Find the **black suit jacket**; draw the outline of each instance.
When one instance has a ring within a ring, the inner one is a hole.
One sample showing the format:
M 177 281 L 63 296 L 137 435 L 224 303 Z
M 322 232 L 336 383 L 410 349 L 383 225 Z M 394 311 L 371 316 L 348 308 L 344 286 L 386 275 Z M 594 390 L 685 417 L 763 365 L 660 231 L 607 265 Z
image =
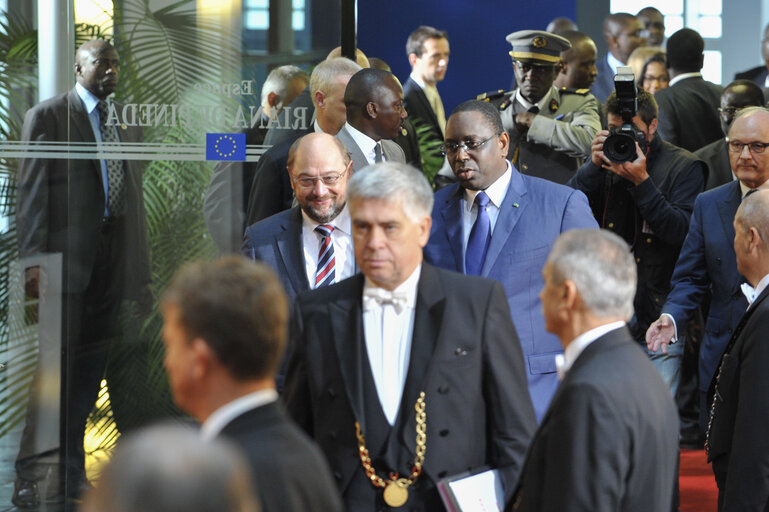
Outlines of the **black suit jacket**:
M 769 289 L 764 289 L 739 322 L 724 352 L 718 372 L 709 392 L 712 420 L 708 436 L 709 450 L 708 457 L 713 463 L 713 469 L 719 488 L 719 503 L 723 503 L 722 511 L 769 511 L 769 437 L 766 432 L 769 421 L 769 386 L 767 382 L 767 371 L 769 360 Z
M 665 89 L 659 91 L 654 95 L 659 107 L 659 116 L 658 133 L 665 141 L 693 152 L 723 137 L 718 111 L 723 88 L 699 77 L 691 77 L 684 79 Z
M 602 106 L 610 94 L 615 90 L 614 81 L 614 73 L 607 60 L 607 55 L 605 55 L 596 62 L 597 74 L 596 78 L 590 89 L 590 91 L 596 98 Z
M 219 436 L 232 440 L 243 448 L 250 465 L 263 512 L 341 512 L 343 507 L 328 466 L 318 447 L 299 429 L 287 417 L 283 408 L 279 403 L 273 402 L 251 410 L 237 417 L 224 427 Z
M 761 65 L 763 66 L 758 66 L 745 71 L 741 72 L 735 74 L 735 80 L 742 79 L 750 80 L 754 82 L 762 88 L 764 88 L 766 79 L 769 72 L 766 65 Z
M 533 408 L 527 390 L 522 354 L 501 285 L 488 279 L 465 276 L 423 264 L 417 291 L 411 362 L 402 401 L 411 412 L 403 429 L 397 432 L 401 459 L 414 461 L 416 420 L 412 409 L 420 390 L 426 393 L 426 434 L 427 452 L 420 481 L 430 489 L 421 494 L 417 491 L 412 510 L 432 510 L 424 504 L 438 500 L 433 484 L 444 477 L 487 465 L 500 467 L 508 497 L 520 472 L 522 460 L 536 424 Z M 306 292 L 297 296 L 284 398 L 290 414 L 320 445 L 328 460 L 349 510 L 370 510 L 381 491 L 374 488 L 362 469 L 354 425 L 359 420 L 364 433 L 376 427 L 365 424 L 364 377 L 359 362 L 365 354 L 361 297 L 364 283 L 364 275 L 358 275 L 335 285 Z M 422 374 L 413 372 L 417 358 L 427 363 Z M 394 468 L 378 468 L 381 474 Z
M 431 127 L 431 135 L 430 140 L 434 140 L 443 141 L 443 135 L 437 118 L 422 88 L 409 76 L 403 86 L 404 102 L 408 115 L 412 122 L 416 119 L 419 123 L 427 125 Z
M 678 452 L 678 415 L 671 396 L 659 373 L 625 328 L 620 328 L 603 335 L 585 348 L 567 372 L 532 442 L 512 510 L 565 512 L 576 511 L 605 512 L 641 512 L 669 510 L 672 502 L 673 484 L 676 476 Z
M 728 147 L 724 139 L 722 138 L 696 151 L 695 155 L 706 163 L 708 167 L 708 172 L 705 190 L 709 190 L 730 182 L 734 180 L 728 154 Z
M 21 257 L 44 253 L 63 253 L 63 290 L 67 293 L 80 293 L 87 289 L 96 260 L 105 207 L 105 197 L 99 160 L 76 160 L 31 157 L 21 159 L 19 167 L 16 217 L 19 248 Z M 150 268 L 142 187 L 142 164 L 135 160 L 126 160 L 125 165 L 125 220 L 112 235 L 122 248 L 118 252 L 125 255 L 121 260 L 122 269 L 115 269 L 115 275 L 126 277 L 123 284 L 124 298 L 142 299 L 150 280 Z M 51 142 L 96 143 L 86 110 L 75 88 L 68 92 L 40 103 L 26 113 L 21 140 L 31 142 Z M 131 143 L 141 140 L 140 129 L 131 126 L 123 127 L 122 119 L 118 119 L 117 130 L 120 141 Z M 123 108 L 115 105 L 119 116 Z

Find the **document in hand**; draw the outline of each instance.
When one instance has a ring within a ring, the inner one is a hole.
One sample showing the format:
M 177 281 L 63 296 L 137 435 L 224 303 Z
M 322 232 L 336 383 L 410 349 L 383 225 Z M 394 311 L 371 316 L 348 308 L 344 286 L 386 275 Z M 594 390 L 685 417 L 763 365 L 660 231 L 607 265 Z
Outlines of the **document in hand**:
M 467 472 L 445 478 L 438 482 L 439 492 L 448 512 L 502 511 L 504 506 L 504 493 L 498 470 L 487 470 L 474 474 Z

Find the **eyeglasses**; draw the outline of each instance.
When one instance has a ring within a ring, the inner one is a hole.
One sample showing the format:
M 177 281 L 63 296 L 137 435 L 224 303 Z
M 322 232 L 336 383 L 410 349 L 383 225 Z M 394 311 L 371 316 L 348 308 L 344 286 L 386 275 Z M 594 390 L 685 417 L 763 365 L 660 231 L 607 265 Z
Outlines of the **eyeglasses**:
M 497 133 L 484 140 L 480 141 L 472 141 L 474 140 L 463 141 L 459 143 L 453 142 L 445 142 L 440 148 L 443 155 L 450 153 L 452 154 L 458 152 L 460 148 L 469 153 L 470 152 L 476 150 L 495 137 L 499 136 L 501 134 Z
M 765 143 L 756 141 L 747 143 L 745 143 L 738 141 L 733 141 L 728 141 L 729 150 L 734 153 L 742 153 L 743 149 L 747 146 L 751 154 L 762 154 L 769 145 L 769 143 Z
M 309 189 L 314 188 L 317 181 L 322 181 L 325 186 L 330 187 L 335 185 L 343 178 L 347 171 L 346 170 L 340 173 L 336 173 L 313 177 L 305 176 L 297 178 L 293 178 L 294 183 L 303 188 Z
M 651 82 L 666 83 L 670 82 L 668 77 L 663 75 L 659 76 L 649 75 L 644 75 L 643 78 L 644 82 Z
M 717 111 L 721 114 L 725 114 L 729 116 L 734 116 L 740 109 L 745 107 L 729 107 L 723 108 L 719 107 Z

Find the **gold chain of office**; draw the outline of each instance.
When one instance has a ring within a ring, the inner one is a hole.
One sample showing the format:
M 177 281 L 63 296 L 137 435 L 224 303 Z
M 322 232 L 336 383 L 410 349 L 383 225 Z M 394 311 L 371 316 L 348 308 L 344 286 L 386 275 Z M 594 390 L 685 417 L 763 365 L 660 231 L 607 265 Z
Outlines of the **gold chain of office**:
M 416 482 L 422 471 L 426 450 L 426 426 L 425 393 L 421 392 L 415 404 L 416 418 L 416 454 L 411 474 L 408 478 L 399 478 L 398 473 L 391 473 L 387 481 L 380 477 L 371 463 L 369 452 L 365 444 L 365 439 L 357 421 L 355 424 L 361 462 L 367 476 L 375 487 L 384 488 L 383 498 L 387 505 L 394 508 L 402 506 L 408 499 L 408 487 Z

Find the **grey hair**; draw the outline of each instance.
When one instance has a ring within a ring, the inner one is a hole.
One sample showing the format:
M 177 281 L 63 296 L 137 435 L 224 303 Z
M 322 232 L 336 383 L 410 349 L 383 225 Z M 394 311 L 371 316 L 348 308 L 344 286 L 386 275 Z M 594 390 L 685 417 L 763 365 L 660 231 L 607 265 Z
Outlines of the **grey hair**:
M 173 512 L 181 510 L 192 512 L 218 512 L 224 510 L 235 512 L 258 512 L 260 508 L 250 468 L 242 453 L 228 441 L 218 439 L 204 441 L 197 430 L 177 424 L 162 424 L 140 430 L 121 439 L 113 457 L 104 471 L 99 486 L 89 491 L 84 500 L 82 510 L 86 512 L 109 510 L 116 512 Z
M 347 185 L 347 193 L 348 203 L 361 199 L 372 199 L 391 200 L 397 198 L 401 199 L 404 213 L 411 221 L 416 222 L 431 214 L 434 201 L 433 192 L 424 174 L 409 164 L 391 162 L 384 162 L 368 166 L 354 173 Z
M 580 229 L 564 232 L 556 241 L 548 259 L 552 278 L 557 285 L 567 280 L 574 282 L 582 300 L 588 310 L 595 315 L 601 317 L 617 316 L 629 320 L 633 313 L 633 301 L 636 289 L 637 275 L 636 265 L 627 243 L 622 238 L 610 231 L 591 229 Z
M 332 85 L 337 76 L 352 76 L 363 68 L 351 60 L 343 57 L 338 57 L 324 60 L 317 65 L 312 72 L 309 83 L 310 91 L 313 97 L 317 91 L 327 92 Z
M 261 91 L 261 104 L 264 105 L 267 101 L 268 94 L 272 92 L 276 94 L 281 102 L 286 98 L 290 84 L 296 79 L 302 79 L 306 85 L 309 81 L 309 76 L 305 71 L 294 65 L 285 65 L 273 69 L 268 75 L 263 84 Z
M 761 244 L 765 249 L 769 249 L 769 191 L 765 190 L 758 190 L 747 195 L 741 203 L 735 215 L 735 221 L 745 232 L 751 228 L 755 228 L 758 232 Z

